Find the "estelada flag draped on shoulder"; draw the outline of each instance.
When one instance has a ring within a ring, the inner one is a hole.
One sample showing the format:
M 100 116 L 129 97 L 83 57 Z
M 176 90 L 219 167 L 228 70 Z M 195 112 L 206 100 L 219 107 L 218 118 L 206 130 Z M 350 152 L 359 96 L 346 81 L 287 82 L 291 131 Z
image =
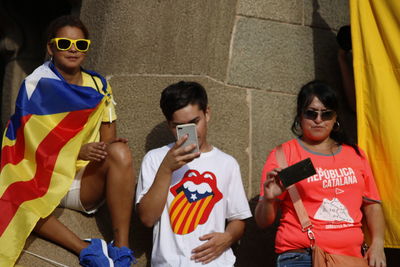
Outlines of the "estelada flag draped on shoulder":
M 357 106 L 358 131 L 359 145 L 367 152 L 381 196 L 386 223 L 385 247 L 400 248 L 400 158 L 400 123 L 399 119 L 400 97 L 400 73 L 399 69 L 400 55 L 400 0 L 350 0 L 353 56 Z
M 62 198 L 67 193 L 75 175 L 75 164 L 83 139 L 87 131 L 91 131 L 100 125 L 101 115 L 105 105 L 106 97 L 92 88 L 68 84 L 55 68 L 53 63 L 46 62 L 25 79 L 21 86 L 16 103 L 15 113 L 8 122 L 3 138 L 1 154 L 0 199 L 0 266 L 13 266 L 23 248 L 26 239 L 40 218 L 44 218 L 51 214 Z M 104 78 L 93 72 L 85 71 L 94 76 L 98 76 L 103 84 L 103 91 L 107 91 L 107 84 Z

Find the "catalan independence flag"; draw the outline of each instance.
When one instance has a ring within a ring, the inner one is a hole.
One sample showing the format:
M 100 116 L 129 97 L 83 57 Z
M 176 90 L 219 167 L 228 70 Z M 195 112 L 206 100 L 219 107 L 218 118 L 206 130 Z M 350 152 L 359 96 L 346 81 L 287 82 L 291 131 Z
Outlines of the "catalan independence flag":
M 68 84 L 57 71 L 52 62 L 46 62 L 25 79 L 21 86 L 16 103 L 15 113 L 9 121 L 3 136 L 1 155 L 0 194 L 0 266 L 13 266 L 23 248 L 26 239 L 39 219 L 50 215 L 68 190 L 75 176 L 75 163 L 86 132 L 91 131 L 100 125 L 100 117 L 103 110 L 106 97 L 92 88 Z M 103 77 L 93 72 L 87 71 L 89 74 L 97 76 L 102 80 L 104 91 L 108 86 Z
M 186 171 L 180 182 L 170 188 L 170 192 L 174 195 L 174 199 L 171 204 L 169 209 L 170 221 L 172 229 L 175 234 L 182 235 L 188 234 L 194 231 L 198 225 L 205 224 L 207 221 L 212 210 L 216 203 L 222 199 L 223 195 L 217 187 L 217 179 L 214 173 L 208 171 L 201 174 L 196 170 L 191 169 Z
M 353 56 L 356 92 L 359 145 L 367 152 L 381 196 L 386 223 L 385 247 L 400 248 L 400 158 L 400 125 L 399 121 L 400 91 L 400 0 L 350 0 Z

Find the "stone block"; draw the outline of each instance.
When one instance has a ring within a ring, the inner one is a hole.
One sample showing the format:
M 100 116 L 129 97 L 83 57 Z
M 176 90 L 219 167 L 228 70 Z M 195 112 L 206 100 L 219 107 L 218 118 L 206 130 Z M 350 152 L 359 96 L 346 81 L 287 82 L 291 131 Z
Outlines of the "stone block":
M 302 24 L 303 14 L 303 0 L 288 0 L 284 1 L 278 0 L 238 0 L 237 14 L 252 17 L 262 18 L 262 19 L 286 22 L 294 24 Z
M 313 41 L 312 30 L 306 27 L 275 22 L 251 18 L 240 18 L 237 22 L 235 35 L 233 41 L 232 55 L 228 71 L 228 83 L 240 86 L 291 93 L 297 92 L 298 84 L 303 83 L 313 78 L 314 67 L 313 60 Z
M 301 26 L 261 20 L 252 18 L 240 18 L 237 22 L 236 30 L 233 42 L 233 46 L 231 60 L 228 72 L 228 83 L 245 87 L 256 88 L 287 93 L 297 93 L 301 85 L 313 79 L 319 79 L 326 80 L 336 85 L 340 82 L 340 75 L 338 70 L 337 55 L 337 47 L 335 35 L 331 30 L 326 30 Z
M 270 151 L 276 146 L 295 137 L 290 130 L 295 115 L 296 101 L 296 95 L 293 95 L 256 90 L 252 90 L 251 95 L 252 110 L 251 114 L 252 126 L 252 172 L 251 197 L 258 195 L 260 190 L 260 180 L 263 166 Z
M 229 47 L 235 12 L 235 5 L 233 1 L 226 0 L 222 1 L 190 1 L 186 0 L 174 1 L 153 1 L 120 1 L 112 5 L 107 20 L 111 22 L 103 28 L 97 30 L 95 34 L 100 34 L 102 39 L 97 39 L 100 43 L 100 47 L 93 46 L 94 54 L 98 59 L 90 59 L 89 66 L 95 67 L 99 70 L 109 74 L 120 73 L 146 73 L 169 74 L 209 74 L 221 80 L 225 78 L 229 52 Z M 95 25 L 90 26 L 97 29 Z M 88 22 L 92 21 L 87 17 Z
M 246 191 L 248 194 L 249 186 L 249 144 L 250 140 L 249 121 L 250 116 L 246 90 L 242 88 L 230 87 L 210 80 L 203 84 L 208 91 L 209 99 L 209 104 L 211 108 L 211 118 L 209 126 L 209 139 L 210 143 L 227 153 L 233 156 L 239 163 L 241 170 L 243 184 Z
M 304 1 L 304 20 L 305 25 L 309 25 L 320 28 L 338 30 L 341 26 L 350 24 L 349 4 L 349 0 L 313 0 L 311 1 Z
M 104 50 L 106 45 L 106 36 L 108 31 L 110 19 L 110 14 L 112 11 L 112 6 L 110 1 L 104 0 L 99 0 L 95 1 L 82 1 L 80 11 L 80 17 L 83 22 L 87 28 L 89 32 L 89 38 L 91 39 L 91 43 L 90 50 L 86 59 L 85 65 L 90 67 L 97 66 L 99 62 L 107 61 L 107 51 Z M 104 70 L 95 68 L 97 71 L 102 72 Z M 104 51 L 106 52 L 105 56 Z

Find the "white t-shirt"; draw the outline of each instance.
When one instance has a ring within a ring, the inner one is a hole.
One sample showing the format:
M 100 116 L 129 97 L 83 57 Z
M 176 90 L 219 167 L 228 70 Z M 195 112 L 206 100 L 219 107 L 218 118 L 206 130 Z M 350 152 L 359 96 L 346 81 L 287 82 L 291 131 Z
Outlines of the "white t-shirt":
M 243 186 L 239 166 L 236 160 L 231 156 L 214 147 L 210 152 L 202 153 L 200 157 L 185 165 L 173 173 L 166 205 L 159 220 L 154 224 L 153 235 L 152 266 L 204 266 L 191 260 L 192 250 L 208 241 L 200 241 L 198 237 L 214 232 L 225 232 L 226 220 L 241 220 L 251 217 L 251 213 Z M 140 202 L 141 198 L 145 195 L 151 186 L 160 165 L 166 154 L 173 145 L 173 144 L 149 151 L 144 157 L 139 176 L 136 195 L 136 205 Z M 234 266 L 235 258 L 230 248 L 219 257 L 205 266 Z

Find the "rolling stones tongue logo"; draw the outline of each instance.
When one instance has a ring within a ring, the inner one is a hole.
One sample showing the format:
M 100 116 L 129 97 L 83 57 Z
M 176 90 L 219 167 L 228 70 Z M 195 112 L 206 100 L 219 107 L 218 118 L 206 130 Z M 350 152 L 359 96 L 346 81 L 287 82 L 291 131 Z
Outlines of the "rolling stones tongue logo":
M 222 197 L 222 193 L 218 190 L 215 175 L 210 172 L 205 172 L 202 174 L 195 170 L 188 170 L 180 182 L 171 188 L 170 191 L 175 197 L 170 206 L 169 211 L 171 225 L 174 233 L 181 235 L 187 234 L 193 232 L 196 228 L 198 224 L 204 224 L 207 220 L 214 206 Z

